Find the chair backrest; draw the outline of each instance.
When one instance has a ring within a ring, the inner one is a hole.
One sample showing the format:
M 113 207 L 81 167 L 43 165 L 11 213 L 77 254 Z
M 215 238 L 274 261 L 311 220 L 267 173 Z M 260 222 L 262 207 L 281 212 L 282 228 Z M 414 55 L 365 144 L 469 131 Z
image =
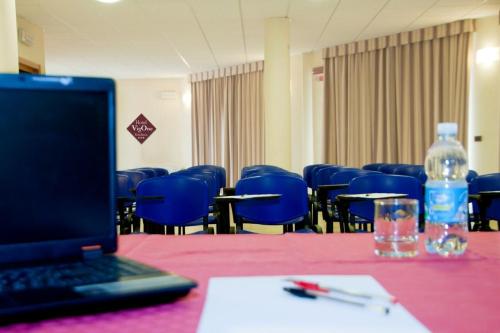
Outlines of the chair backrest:
M 178 175 L 190 177 L 201 180 L 206 183 L 208 192 L 207 193 L 207 198 L 209 205 L 213 205 L 215 202 L 215 198 L 218 194 L 219 189 L 218 187 L 216 175 L 212 171 L 206 170 L 206 171 L 194 169 L 185 169 L 187 170 L 183 170 L 170 174 L 173 175 Z
M 478 176 L 474 179 L 470 185 L 469 190 L 472 193 L 478 193 L 484 191 L 500 191 L 500 173 L 494 173 Z M 486 211 L 486 218 L 491 219 L 500 220 L 500 199 L 493 199 L 490 205 Z M 473 209 L 478 209 L 478 206 Z
M 306 166 L 303 169 L 303 178 L 309 188 L 313 187 L 312 186 L 312 172 L 314 168 L 323 166 L 327 166 L 329 164 L 314 164 Z
M 147 176 L 147 178 L 157 177 L 156 171 L 152 168 L 146 167 L 141 167 L 143 168 L 139 168 L 129 169 L 132 171 L 139 171 L 145 173 Z
M 314 174 L 313 178 L 312 179 L 312 188 L 313 190 L 317 190 L 319 185 L 322 185 L 331 184 L 331 180 L 330 179 L 331 175 L 335 174 L 343 169 L 343 167 L 339 166 L 326 166 L 328 167 L 323 167 L 318 169 Z
M 382 174 L 377 171 L 368 170 L 364 170 L 353 168 L 344 168 L 335 173 L 330 176 L 330 184 L 349 184 L 352 179 L 358 177 L 366 175 L 375 174 Z M 334 190 L 329 191 L 328 196 L 329 200 L 335 200 L 336 196 L 340 194 L 344 194 L 348 192 L 348 188 L 344 189 Z
M 260 171 L 283 171 L 287 172 L 288 171 L 280 167 L 272 165 L 252 165 L 254 166 L 249 166 L 241 168 L 241 178 L 245 178 L 250 176 L 253 172 Z
M 401 165 L 394 170 L 394 174 L 401 175 L 410 176 L 416 178 L 423 184 L 427 181 L 427 177 L 425 173 L 425 169 L 423 165 Z
M 183 226 L 188 223 L 199 219 L 208 216 L 208 188 L 204 181 L 190 177 L 178 175 L 171 175 L 164 177 L 158 177 L 145 180 L 139 183 L 137 190 L 137 198 L 136 215 L 156 223 L 171 226 Z M 149 196 L 162 196 L 165 198 L 151 200 L 146 198 Z
M 218 185 L 219 189 L 226 187 L 226 170 L 222 167 L 214 165 L 196 165 L 198 166 L 193 166 L 187 169 L 190 170 L 195 170 L 210 171 L 216 173 L 216 176 L 218 181 Z
M 363 166 L 362 169 L 365 170 L 378 171 L 379 168 L 387 164 L 385 163 L 371 163 Z
M 148 176 L 145 172 L 141 171 L 133 170 L 123 170 L 121 171 L 117 171 L 117 174 L 123 174 L 128 176 L 130 180 L 130 183 L 131 189 L 135 189 L 140 182 L 148 178 Z
M 245 178 L 253 177 L 257 176 L 274 175 L 286 175 L 299 178 L 300 179 L 302 179 L 302 176 L 296 173 L 291 172 L 284 170 L 254 170 L 250 172 L 249 172 Z
M 472 170 L 469 170 L 467 175 L 466 178 L 467 183 L 471 183 L 473 180 L 479 176 L 477 172 L 476 171 L 471 169 Z
M 420 207 L 423 207 L 423 190 L 420 182 L 414 177 L 398 175 L 378 174 L 372 174 L 359 177 L 352 179 L 349 186 L 349 194 L 370 193 L 396 193 L 407 194 L 409 198 L 419 200 Z M 353 202 L 350 206 L 350 212 L 355 215 L 373 222 L 374 210 L 374 205 L 372 201 L 367 201 L 365 202 Z
M 131 187 L 132 188 L 130 179 L 129 178 L 126 174 L 121 174 L 117 173 L 116 176 L 116 196 L 119 197 L 129 197 L 132 195 L 130 191 Z
M 316 184 L 317 180 L 317 176 L 320 171 L 326 168 L 335 167 L 341 167 L 337 165 L 327 164 L 323 164 L 325 165 L 319 165 L 311 169 L 310 176 L 310 188 L 314 190 L 312 191 L 316 191 L 317 190 L 317 186 Z
M 169 173 L 167 169 L 156 167 L 152 167 L 154 168 L 149 168 L 155 172 L 155 175 L 156 177 L 167 176 Z
M 379 167 L 378 171 L 388 174 L 394 174 L 397 169 L 403 167 L 407 165 L 405 164 L 386 164 L 384 165 Z
M 309 213 L 308 202 L 307 186 L 303 179 L 298 177 L 284 174 L 269 174 L 267 175 L 250 177 L 239 180 L 236 185 L 236 194 L 281 194 L 280 199 L 262 200 L 254 200 L 246 202 L 238 202 L 235 206 L 235 211 L 237 218 L 242 218 L 253 223 L 274 225 L 279 224 L 285 224 L 297 222 L 297 219 L 305 217 Z

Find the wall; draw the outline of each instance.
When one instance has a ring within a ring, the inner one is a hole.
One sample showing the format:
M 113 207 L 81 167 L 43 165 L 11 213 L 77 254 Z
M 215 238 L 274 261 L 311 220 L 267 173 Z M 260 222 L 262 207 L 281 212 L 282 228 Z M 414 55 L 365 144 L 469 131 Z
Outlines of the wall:
M 31 35 L 33 39 L 33 44 L 30 46 L 24 44 L 18 41 L 18 49 L 19 57 L 41 66 L 41 72 L 45 74 L 45 53 L 44 34 L 42 29 L 38 26 L 31 23 L 23 18 L 18 16 L 17 19 L 17 27 L 24 29 L 27 33 Z
M 181 169 L 191 165 L 191 131 L 190 88 L 186 80 L 182 79 L 136 79 L 132 80 L 117 80 L 117 169 L 123 169 L 148 166 L 153 167 L 163 167 L 171 171 Z M 156 128 L 156 130 L 142 145 L 126 129 L 141 112 Z M 161 92 L 167 92 L 168 96 L 164 99 L 160 96 Z
M 468 148 L 470 168 L 475 170 L 482 174 L 500 172 L 500 60 L 497 60 L 488 65 L 476 63 L 476 54 L 477 50 L 487 47 L 500 47 L 500 26 L 498 22 L 498 17 L 495 16 L 476 20 L 476 31 L 474 39 L 474 48 L 472 68 L 470 104 L 469 105 L 469 129 Z M 474 142 L 474 136 L 482 136 L 482 142 Z

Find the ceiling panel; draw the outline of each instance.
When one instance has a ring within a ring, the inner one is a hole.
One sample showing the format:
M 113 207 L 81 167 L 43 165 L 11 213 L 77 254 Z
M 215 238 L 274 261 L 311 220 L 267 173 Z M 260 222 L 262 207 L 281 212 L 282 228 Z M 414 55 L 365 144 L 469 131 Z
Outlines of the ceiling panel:
M 459 19 L 498 15 L 500 8 L 500 0 L 264 0 L 125 0 L 113 5 L 99 3 L 93 0 L 16 0 L 18 15 L 43 28 L 45 32 L 46 62 L 47 72 L 56 74 L 107 75 L 119 78 L 164 77 L 185 75 L 191 72 L 197 72 L 252 61 L 262 60 L 264 52 L 264 23 L 266 18 L 288 16 L 290 20 L 290 45 L 291 55 L 348 42 L 445 23 Z
M 259 55 L 258 59 L 262 60 L 264 52 L 264 35 L 265 31 L 264 26 L 266 18 L 279 17 L 284 17 L 287 15 L 289 3 L 290 0 L 240 0 L 242 9 L 244 26 L 245 26 L 245 34 L 249 61 L 255 61 L 256 55 Z
M 387 2 L 386 0 L 373 0 L 369 1 L 361 0 L 351 0 L 347 1 L 342 1 L 339 6 L 319 43 L 319 46 L 324 47 L 350 42 L 356 40 L 373 18 Z
M 290 43 L 293 47 L 293 53 L 301 53 L 310 51 L 314 49 L 323 30 L 328 21 L 331 14 L 340 0 L 335 0 L 331 1 L 293 1 L 290 3 L 289 16 L 291 21 L 290 30 Z
M 477 18 L 496 15 L 499 15 L 500 9 L 500 0 L 498 4 L 492 4 L 488 3 L 470 12 L 469 14 L 464 17 L 468 18 Z
M 202 71 L 207 68 L 217 68 L 217 63 L 213 57 L 193 14 L 188 4 L 184 1 L 174 2 L 157 2 L 150 6 L 148 2 L 140 3 L 140 8 L 146 15 L 147 19 L 151 21 L 155 28 L 153 34 L 159 33 L 165 40 L 158 42 L 169 43 L 186 59 L 190 66 L 192 71 Z M 153 36 L 153 41 L 157 38 Z
M 231 65 L 243 63 L 246 61 L 245 50 L 240 17 L 238 1 L 230 0 L 213 0 L 209 1 L 203 0 L 187 0 L 198 19 L 202 29 L 214 53 L 217 63 Z

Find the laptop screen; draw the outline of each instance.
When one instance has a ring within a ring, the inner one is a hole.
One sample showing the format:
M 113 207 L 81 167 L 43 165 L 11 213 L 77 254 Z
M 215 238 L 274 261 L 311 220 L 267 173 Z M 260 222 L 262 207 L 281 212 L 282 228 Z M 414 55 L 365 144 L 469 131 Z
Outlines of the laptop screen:
M 114 226 L 110 221 L 111 193 L 109 165 L 112 165 L 109 140 L 111 130 L 109 113 L 110 97 L 107 91 L 84 89 L 62 89 L 38 88 L 6 89 L 0 88 L 0 182 L 3 194 L 0 200 L 0 245 L 78 239 L 89 239 L 112 234 Z

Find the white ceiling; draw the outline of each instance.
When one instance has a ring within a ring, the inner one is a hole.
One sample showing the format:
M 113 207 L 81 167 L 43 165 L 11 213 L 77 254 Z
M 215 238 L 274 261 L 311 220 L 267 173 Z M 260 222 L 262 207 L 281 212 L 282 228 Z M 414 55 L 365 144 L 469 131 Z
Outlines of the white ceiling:
M 183 76 L 187 74 L 263 59 L 264 49 L 264 19 L 270 17 L 290 17 L 290 53 L 295 54 L 353 41 L 469 18 L 498 15 L 500 8 L 500 0 L 124 0 L 115 4 L 104 4 L 91 0 L 16 0 L 17 14 L 42 27 L 45 33 L 46 67 L 48 74 L 102 75 L 117 78 L 153 78 Z

